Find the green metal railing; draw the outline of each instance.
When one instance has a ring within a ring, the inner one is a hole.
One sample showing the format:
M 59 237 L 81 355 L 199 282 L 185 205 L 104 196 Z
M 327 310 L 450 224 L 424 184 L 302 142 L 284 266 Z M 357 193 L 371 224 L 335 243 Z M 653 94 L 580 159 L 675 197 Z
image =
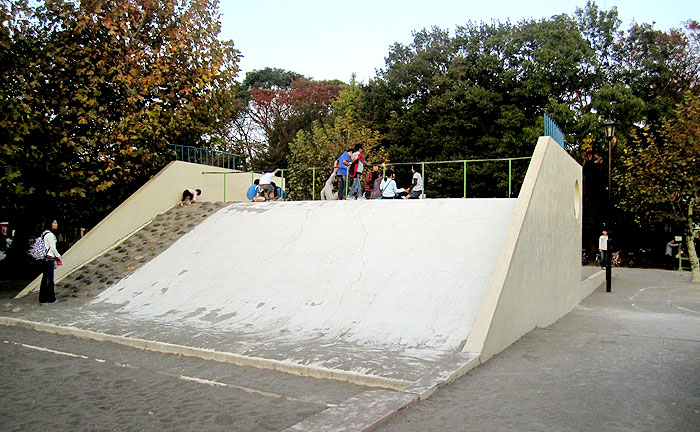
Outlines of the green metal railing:
M 427 183 L 425 171 L 427 165 L 461 164 L 463 173 L 463 198 L 467 198 L 467 165 L 471 163 L 498 162 L 508 162 L 508 197 L 512 197 L 512 187 L 513 183 L 512 166 L 513 161 L 526 160 L 532 159 L 529 155 L 528 157 L 501 158 L 479 159 L 460 160 L 450 161 L 428 161 L 416 162 L 394 163 L 386 163 L 379 166 L 385 167 L 410 166 L 420 166 L 423 183 L 423 191 L 425 191 Z M 285 172 L 296 171 L 312 171 L 312 200 L 316 200 L 316 185 L 317 181 L 316 174 L 317 170 L 331 170 L 335 167 L 329 166 L 321 167 L 293 168 L 280 169 L 283 186 L 285 183 Z M 345 181 L 346 196 L 349 189 L 349 181 Z M 365 167 L 370 167 L 374 165 L 365 165 Z
M 546 111 L 542 110 L 544 114 L 544 135 L 552 137 L 563 149 L 565 146 L 565 139 L 564 134 L 562 130 L 555 121 Z
M 171 144 L 171 146 L 175 152 L 176 160 L 181 161 L 201 164 L 220 167 L 234 170 L 236 169 L 237 159 L 241 157 L 240 155 L 211 149 L 175 144 Z
M 463 177 L 462 182 L 463 190 L 462 197 L 466 199 L 467 195 L 468 178 L 467 171 L 468 164 L 492 162 L 500 162 L 507 163 L 508 177 L 508 197 L 512 197 L 513 193 L 513 162 L 532 159 L 529 155 L 528 157 L 499 158 L 476 159 L 445 161 L 428 161 L 375 164 L 374 165 L 366 164 L 365 167 L 369 168 L 373 166 L 382 166 L 384 175 L 387 167 L 408 166 L 420 166 L 424 193 L 428 183 L 426 177 L 426 166 L 435 165 L 445 165 L 454 164 L 461 165 Z M 280 186 L 282 190 L 286 189 L 287 178 L 285 177 L 285 173 L 297 171 L 311 171 L 312 175 L 312 200 L 316 200 L 317 171 L 322 170 L 332 170 L 334 166 L 323 166 L 319 167 L 291 168 L 284 169 L 280 169 L 281 182 Z M 233 174 L 244 175 L 250 175 L 250 184 L 254 183 L 256 174 L 260 174 L 253 171 L 249 172 L 232 171 L 228 172 L 202 171 L 203 174 L 223 175 L 223 195 L 224 203 L 226 200 L 226 177 Z M 345 181 L 345 186 L 346 196 L 349 189 L 349 181 Z

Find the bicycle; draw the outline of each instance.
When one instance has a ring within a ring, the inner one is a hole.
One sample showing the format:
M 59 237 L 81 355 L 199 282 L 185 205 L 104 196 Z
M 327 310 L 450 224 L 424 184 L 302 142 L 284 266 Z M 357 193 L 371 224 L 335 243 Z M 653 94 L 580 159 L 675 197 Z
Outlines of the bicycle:
M 620 251 L 618 251 L 612 253 L 612 266 L 615 267 L 620 267 L 622 262 L 621 261 L 620 255 Z

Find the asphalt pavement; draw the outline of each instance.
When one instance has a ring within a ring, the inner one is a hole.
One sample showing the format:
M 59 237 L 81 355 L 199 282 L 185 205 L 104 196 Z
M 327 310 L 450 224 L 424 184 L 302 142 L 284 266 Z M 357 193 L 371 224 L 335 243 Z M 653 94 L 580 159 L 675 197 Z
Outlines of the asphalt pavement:
M 451 384 L 438 389 L 429 399 L 409 405 L 375 428 L 379 431 L 695 431 L 700 429 L 700 284 L 689 283 L 689 272 L 637 269 L 615 269 L 612 294 L 600 287 L 569 314 L 547 328 L 537 328 L 499 354 Z M 126 430 L 281 431 L 291 427 L 295 430 L 358 430 L 376 426 L 380 418 L 357 423 L 358 410 L 334 419 L 324 427 L 299 427 L 324 412 L 337 412 L 341 406 L 374 406 L 373 397 L 402 394 L 338 381 L 299 376 L 197 358 L 148 351 L 122 345 L 43 332 L 12 326 L 0 326 L 0 417 L 3 431 Z M 9 302 L 4 314 L 21 317 L 32 312 L 25 303 Z
M 450 385 L 440 389 L 428 399 L 399 412 L 375 430 L 382 432 L 408 431 L 700 431 L 700 284 L 689 283 L 689 272 L 616 268 L 613 275 L 612 293 L 606 293 L 604 285 L 600 287 L 569 314 L 549 327 L 535 329 L 496 356 Z

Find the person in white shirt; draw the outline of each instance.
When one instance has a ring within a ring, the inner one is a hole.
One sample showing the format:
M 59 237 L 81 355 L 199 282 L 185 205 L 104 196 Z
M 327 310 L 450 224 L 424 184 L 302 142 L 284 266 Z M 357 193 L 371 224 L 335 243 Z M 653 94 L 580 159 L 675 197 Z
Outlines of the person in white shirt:
M 395 173 L 391 170 L 387 170 L 386 175 L 384 179 L 380 185 L 380 189 L 382 193 L 382 199 L 393 199 L 400 198 L 398 194 L 406 190 L 402 188 L 397 188 L 395 180 Z
M 422 194 L 423 190 L 423 182 L 421 174 L 414 167 L 410 167 L 413 173 L 412 184 L 408 190 L 408 194 L 405 199 L 420 198 Z
M 39 299 L 40 303 L 55 303 L 56 299 L 54 289 L 54 271 L 57 265 L 62 265 L 61 256 L 56 248 L 56 238 L 53 232 L 58 228 L 58 224 L 57 220 L 52 220 L 47 229 L 42 234 L 47 252 L 42 264 L 42 268 L 43 272 L 40 287 L 40 292 Z
M 181 208 L 184 204 L 197 203 L 197 201 L 196 197 L 200 195 L 201 195 L 202 191 L 199 189 L 190 189 L 188 188 L 183 191 L 182 199 L 179 204 Z
M 606 269 L 605 268 L 607 264 L 608 254 L 607 248 L 608 240 L 608 234 L 606 230 L 602 230 L 602 234 L 599 238 L 600 265 L 602 269 Z
M 338 196 L 337 192 L 333 192 L 333 183 L 337 183 L 336 179 L 338 168 L 339 167 L 335 167 L 333 171 L 329 177 L 326 181 L 324 186 L 320 194 L 322 200 L 337 200 L 337 196 Z
M 261 191 L 265 196 L 266 200 L 270 200 L 274 199 L 274 189 L 271 184 L 272 180 L 275 175 L 280 169 L 276 169 L 275 171 L 271 172 L 266 172 L 261 176 L 259 180 L 260 180 L 259 184 Z

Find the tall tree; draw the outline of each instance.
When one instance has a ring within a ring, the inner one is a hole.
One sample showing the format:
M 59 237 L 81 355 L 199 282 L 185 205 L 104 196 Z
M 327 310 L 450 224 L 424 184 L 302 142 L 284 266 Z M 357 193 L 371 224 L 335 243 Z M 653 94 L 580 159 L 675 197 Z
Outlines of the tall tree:
M 642 133 L 637 147 L 628 151 L 623 160 L 626 170 L 615 178 L 626 188 L 626 193 L 621 200 L 621 205 L 639 216 L 642 223 L 670 222 L 679 225 L 683 231 L 691 263 L 692 282 L 700 282 L 700 269 L 694 242 L 697 219 L 696 215 L 700 210 L 700 143 L 700 98 L 687 92 L 684 101 L 676 107 L 673 117 L 665 118 L 660 129 L 660 138 L 650 133 L 648 128 Z
M 169 144 L 201 145 L 210 138 L 217 125 L 232 115 L 230 103 L 239 54 L 230 41 L 221 41 L 217 38 L 220 28 L 217 0 L 127 0 L 118 2 L 90 1 L 75 2 L 57 0 L 30 9 L 23 1 L 2 1 L 5 25 L 1 34 L 0 77 L 4 84 L 0 90 L 0 145 L 3 151 L 3 174 L 0 186 L 14 197 L 1 203 L 3 213 L 8 212 L 18 221 L 23 215 L 59 214 L 77 224 L 90 226 L 170 160 Z
M 279 69 L 267 68 L 260 71 L 254 71 L 246 76 L 241 91 L 247 93 L 241 97 L 247 99 L 247 107 L 240 112 L 240 117 L 257 126 L 258 140 L 263 141 L 264 145 L 258 148 L 255 154 L 251 153 L 254 158 L 253 167 L 257 169 L 282 168 L 287 166 L 286 158 L 289 144 L 300 130 L 310 131 L 315 121 L 322 121 L 331 114 L 331 105 L 342 89 L 342 83 L 337 81 L 316 81 L 308 79 L 296 73 Z
M 291 169 L 289 177 L 288 187 L 293 196 L 297 199 L 307 199 L 316 198 L 330 172 L 334 161 L 348 148 L 361 143 L 370 163 L 386 162 L 386 154 L 378 149 L 380 134 L 360 122 L 358 116 L 359 107 L 363 104 L 364 95 L 353 77 L 349 85 L 345 86 L 338 97 L 332 104 L 333 114 L 330 119 L 322 123 L 318 121 L 314 122 L 310 131 L 300 129 L 294 140 L 289 144 L 288 164 Z M 322 168 L 316 170 L 315 185 L 312 183 L 314 171 L 308 170 L 309 166 Z M 314 186 L 316 190 L 316 197 L 312 197 Z

